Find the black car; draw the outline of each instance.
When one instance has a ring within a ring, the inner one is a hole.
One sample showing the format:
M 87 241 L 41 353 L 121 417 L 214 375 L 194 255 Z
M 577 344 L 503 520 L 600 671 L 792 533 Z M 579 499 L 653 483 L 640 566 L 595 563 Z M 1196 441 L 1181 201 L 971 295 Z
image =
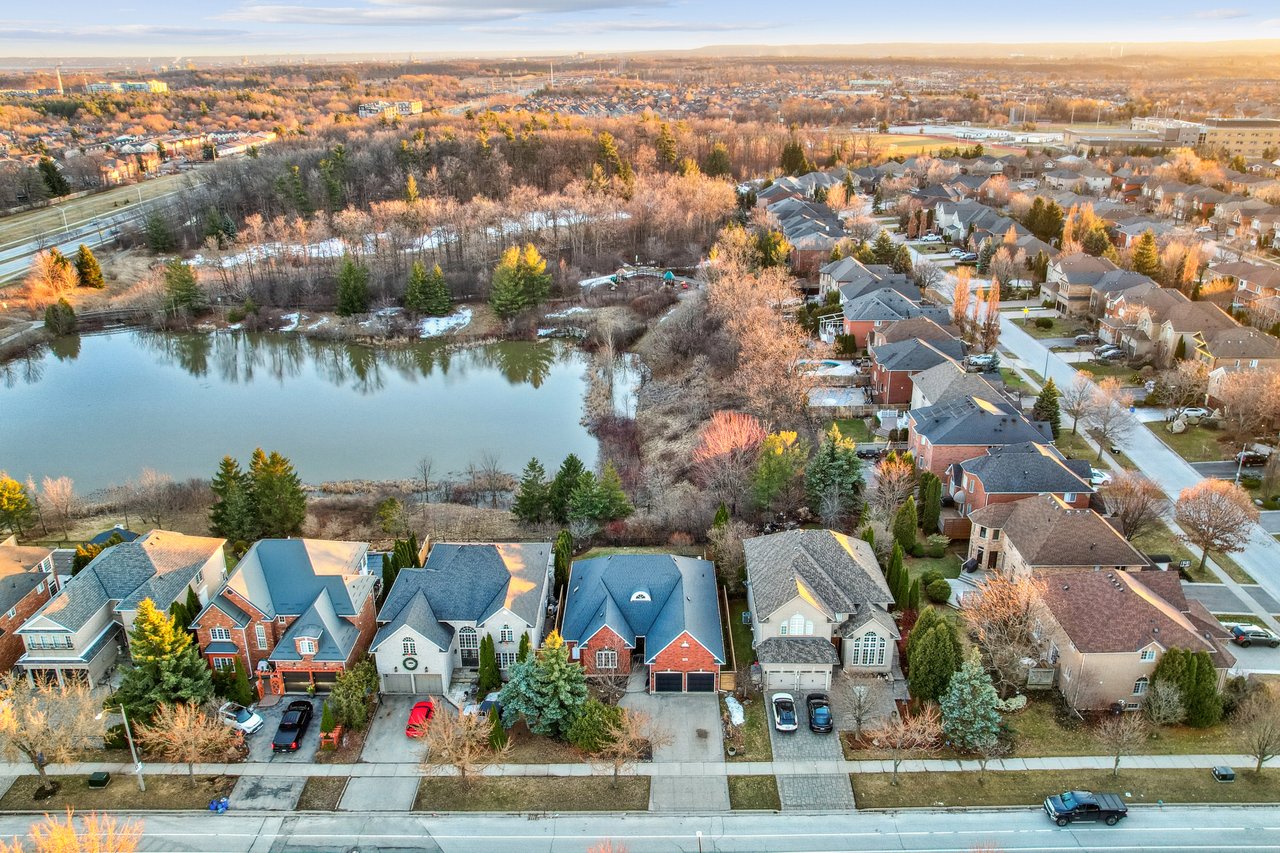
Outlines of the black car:
M 292 702 L 287 706 L 273 740 L 273 752 L 296 752 L 306 732 L 313 716 L 313 706 L 309 701 L 299 700 Z
M 885 452 L 885 446 L 874 444 L 865 444 L 857 446 L 855 453 L 857 457 L 863 459 L 879 459 Z
M 816 733 L 831 733 L 834 727 L 832 711 L 827 695 L 823 693 L 810 693 L 806 698 L 809 728 Z
M 1249 450 L 1237 453 L 1234 460 L 1246 467 L 1257 467 L 1266 465 L 1269 458 L 1269 454 L 1257 451 Z
M 1046 813 L 1059 826 L 1065 826 L 1070 823 L 1080 821 L 1102 821 L 1111 827 L 1127 816 L 1127 806 L 1117 794 L 1102 793 L 1096 794 L 1083 791 L 1068 791 L 1058 795 L 1047 797 L 1044 801 L 1043 806 Z

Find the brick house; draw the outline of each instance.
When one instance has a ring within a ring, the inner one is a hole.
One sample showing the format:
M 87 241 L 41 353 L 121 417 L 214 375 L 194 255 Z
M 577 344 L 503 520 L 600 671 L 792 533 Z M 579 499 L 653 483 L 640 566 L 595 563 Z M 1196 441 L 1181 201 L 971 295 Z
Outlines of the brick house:
M 255 542 L 228 578 L 219 592 L 192 622 L 201 651 L 215 670 L 232 669 L 237 658 L 256 679 L 259 695 L 299 692 L 313 685 L 324 690 L 366 653 L 375 631 L 375 578 L 367 568 L 367 544 L 311 539 L 268 539 Z
M 865 293 L 842 304 L 842 314 L 843 334 L 853 336 L 855 347 L 867 347 L 873 333 L 895 322 L 916 317 L 927 317 L 940 325 L 950 323 L 950 311 L 944 307 L 917 304 L 894 288 L 886 287 Z
M 907 406 L 911 400 L 913 388 L 912 377 L 921 372 L 947 361 L 959 362 L 965 357 L 965 342 L 954 339 L 926 341 L 913 339 L 871 346 L 869 352 L 871 357 L 870 386 L 874 402 L 880 405 Z
M 991 503 L 970 513 L 969 519 L 973 527 L 967 558 L 978 568 L 1002 571 L 1015 577 L 1085 568 L 1092 570 L 1140 571 L 1150 567 L 1149 561 L 1103 518 L 1091 509 L 1072 507 L 1055 494 L 1046 494 L 1010 502 Z
M 726 659 L 714 565 L 709 561 L 674 555 L 641 555 L 618 554 L 574 562 L 571 572 L 561 632 L 573 659 L 581 663 L 589 677 L 621 675 L 640 667 L 646 667 L 649 692 L 713 692 L 719 690 L 719 672 Z
M 1091 465 L 1087 460 L 1066 459 L 1052 446 L 1034 441 L 989 449 L 986 454 L 951 465 L 943 482 L 948 494 L 955 500 L 957 509 L 962 517 L 993 503 L 1010 502 L 1041 494 L 1055 494 L 1071 507 L 1086 508 L 1095 489 L 1090 485 Z
M 22 638 L 16 631 L 56 592 L 56 575 L 53 562 L 53 551 L 47 548 L 18 546 L 14 536 L 0 544 L 0 673 L 11 670 L 25 650 Z
M 930 471 L 943 478 L 948 468 L 954 464 L 983 455 L 992 448 L 1028 442 L 1049 442 L 1053 436 L 1048 424 L 1028 422 L 1008 401 L 971 396 L 920 409 L 912 409 L 907 413 L 908 449 L 914 454 L 918 469 Z

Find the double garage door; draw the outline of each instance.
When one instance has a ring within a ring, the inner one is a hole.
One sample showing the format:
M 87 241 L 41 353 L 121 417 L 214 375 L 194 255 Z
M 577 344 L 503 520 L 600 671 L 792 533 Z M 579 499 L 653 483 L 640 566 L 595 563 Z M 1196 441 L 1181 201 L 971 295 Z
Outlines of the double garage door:
M 443 694 L 441 674 L 396 673 L 383 675 L 383 692 L 387 694 Z
M 830 667 L 806 669 L 799 668 L 771 669 L 765 671 L 765 688 L 770 691 L 779 690 L 820 690 L 824 691 L 829 689 L 831 672 Z
M 654 692 L 714 692 L 716 688 L 716 673 L 712 672 L 656 672 L 654 676 Z
M 286 671 L 282 673 L 285 692 L 290 693 L 306 692 L 309 686 L 314 682 L 317 692 L 329 692 L 333 687 L 338 676 L 337 672 L 328 671 L 311 673 L 303 671 Z

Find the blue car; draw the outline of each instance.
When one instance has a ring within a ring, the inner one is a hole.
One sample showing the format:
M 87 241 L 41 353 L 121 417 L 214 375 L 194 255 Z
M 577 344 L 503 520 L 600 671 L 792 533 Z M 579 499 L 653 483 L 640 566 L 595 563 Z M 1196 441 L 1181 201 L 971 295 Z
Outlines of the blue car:
M 809 722 L 809 728 L 816 733 L 831 733 L 834 728 L 834 723 L 832 711 L 827 695 L 823 693 L 810 693 L 806 698 Z

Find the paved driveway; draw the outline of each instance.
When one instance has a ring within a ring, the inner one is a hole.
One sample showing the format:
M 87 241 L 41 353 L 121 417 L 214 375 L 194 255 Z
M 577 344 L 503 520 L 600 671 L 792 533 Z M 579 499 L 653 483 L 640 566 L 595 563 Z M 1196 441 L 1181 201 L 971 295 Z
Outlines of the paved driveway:
M 379 705 L 366 738 L 360 761 L 368 763 L 401 763 L 418 761 L 422 756 L 423 749 L 420 743 L 406 736 L 405 731 L 410 710 L 418 701 L 429 700 L 434 702 L 439 714 L 441 707 L 441 698 L 422 695 L 385 695 Z
M 796 698 L 799 729 L 794 732 L 778 732 L 774 726 L 772 699 L 773 693 L 769 695 L 768 722 L 775 763 L 784 762 L 810 763 L 816 761 L 839 761 L 843 758 L 838 732 L 827 734 L 816 734 L 809 730 L 807 712 L 804 706 L 804 694 L 792 691 L 791 695 Z M 776 776 L 782 809 L 821 810 L 833 811 L 854 809 L 854 800 L 849 778 L 846 774 L 826 775 L 780 775 Z
M 1224 584 L 1208 583 L 1183 583 L 1183 591 L 1188 597 L 1200 601 L 1212 613 L 1242 614 L 1249 612 L 1249 607 L 1234 590 Z M 1280 604 L 1268 592 L 1258 585 L 1242 585 L 1241 589 L 1274 615 L 1280 612 Z
M 711 693 L 683 694 L 654 694 L 628 692 L 621 701 L 620 706 L 646 712 L 655 724 L 669 734 L 670 743 L 654 751 L 653 763 L 686 763 L 699 765 L 724 762 L 719 695 Z M 657 811 L 693 812 L 725 811 L 729 809 L 727 776 L 683 776 L 662 774 L 651 777 L 650 810 Z
M 249 760 L 255 762 L 273 761 L 279 763 L 292 763 L 311 764 L 319 747 L 320 733 L 320 721 L 322 701 L 319 697 L 311 698 L 303 694 L 285 696 L 282 700 L 267 708 L 255 709 L 264 718 L 264 725 L 259 731 L 247 738 L 250 749 Z M 311 701 L 313 708 L 313 715 L 309 726 L 297 751 L 292 753 L 272 753 L 272 742 L 284 712 L 289 703 L 298 700 Z

